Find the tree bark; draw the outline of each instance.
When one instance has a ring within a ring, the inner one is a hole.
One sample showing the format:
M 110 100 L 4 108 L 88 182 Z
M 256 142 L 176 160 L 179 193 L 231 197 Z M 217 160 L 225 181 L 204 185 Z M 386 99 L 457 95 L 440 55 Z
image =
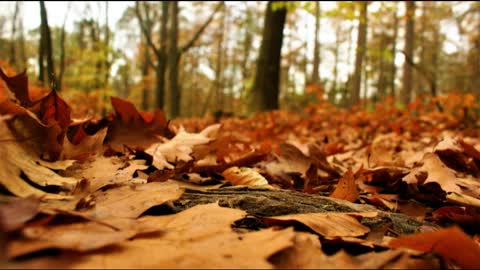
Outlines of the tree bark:
M 207 191 L 203 191 L 187 189 L 183 195 L 172 203 L 166 206 L 174 213 L 179 212 L 199 204 L 205 204 L 218 202 L 220 206 L 234 208 L 238 208 L 246 211 L 254 219 L 263 217 L 293 214 L 306 213 L 339 212 L 378 212 L 377 216 L 373 218 L 364 218 L 361 220 L 362 224 L 371 228 L 380 228 L 390 223 L 393 230 L 402 234 L 409 234 L 419 232 L 423 225 L 438 227 L 431 223 L 423 221 L 419 221 L 414 218 L 404 214 L 394 213 L 379 210 L 369 205 L 351 203 L 347 201 L 319 195 L 308 194 L 286 190 L 274 190 L 246 187 L 227 187 L 218 189 L 211 189 Z M 261 225 L 261 221 L 257 220 L 252 220 L 252 225 Z
M 40 1 L 41 28 L 41 34 L 44 38 L 42 39 L 44 43 L 44 49 L 43 53 L 45 54 L 47 63 L 47 75 L 49 79 L 50 87 L 56 90 L 57 86 L 56 78 L 53 59 L 52 42 L 50 30 L 48 23 L 47 12 L 45 6 L 44 1 Z
M 160 39 L 160 46 L 158 47 L 153 43 L 152 34 L 153 22 L 150 16 L 150 10 L 146 2 L 136 2 L 135 7 L 136 16 L 139 22 L 141 30 L 147 46 L 153 51 L 156 60 L 156 64 L 152 64 L 155 70 L 155 107 L 157 108 L 164 109 L 165 91 L 165 81 L 167 62 L 166 52 L 167 48 L 167 26 L 169 15 L 169 1 L 162 1 L 162 13 L 159 31 Z M 151 63 L 148 48 L 146 48 L 145 57 L 145 65 L 150 65 Z M 148 90 L 144 89 L 143 94 L 143 106 L 147 106 Z M 140 5 L 142 6 L 145 17 L 143 17 L 140 9 Z M 148 70 L 148 66 L 144 66 L 142 73 L 145 74 L 145 70 Z
M 60 61 L 59 66 L 58 85 L 58 89 L 61 90 L 62 89 L 63 79 L 65 68 L 65 39 L 66 33 L 65 29 L 66 23 L 71 6 L 69 3 L 65 15 L 64 20 L 62 25 L 60 39 Z
M 355 105 L 359 101 L 361 84 L 362 79 L 363 61 L 365 54 L 366 50 L 367 28 L 367 15 L 368 1 L 359 1 L 360 8 L 359 23 L 358 29 L 357 44 L 355 60 L 355 67 L 352 82 L 352 94 L 350 104 L 350 106 Z
M 12 20 L 11 39 L 10 48 L 9 63 L 11 67 L 15 67 L 17 66 L 16 53 L 15 46 L 16 48 L 16 33 L 17 19 L 19 11 L 19 1 L 16 1 L 15 4 L 14 14 L 13 15 Z
M 414 39 L 415 5 L 415 1 L 405 1 L 406 9 L 406 26 L 405 43 L 405 47 L 404 51 L 406 59 L 411 59 L 414 65 L 413 59 Z M 411 101 L 412 94 L 413 78 L 413 65 L 405 61 L 403 68 L 403 82 L 402 103 L 406 105 Z
M 185 45 L 179 48 L 178 47 L 178 1 L 172 1 L 170 10 L 172 18 L 170 26 L 169 45 L 168 64 L 169 74 L 170 108 L 170 118 L 175 118 L 180 116 L 181 94 L 181 88 L 178 82 L 178 66 L 182 55 L 192 47 L 212 21 L 215 15 L 224 5 L 223 1 L 218 4 L 212 14 Z
M 257 62 L 257 68 L 252 92 L 253 96 L 251 108 L 254 110 L 259 110 L 264 111 L 275 110 L 279 108 L 279 83 L 281 52 L 283 37 L 283 32 L 287 11 L 285 7 L 282 7 L 272 11 L 272 4 L 277 1 L 269 1 L 267 5 L 260 53 Z
M 242 69 L 243 92 L 244 93 L 246 93 L 248 80 L 250 79 L 250 74 L 251 76 L 249 65 L 249 57 L 251 49 L 252 43 L 252 39 L 253 39 L 250 27 L 251 27 L 253 18 L 251 12 L 248 8 L 248 5 L 247 8 L 245 20 L 245 30 L 243 44 L 243 56 L 241 65 Z
M 399 25 L 398 12 L 397 5 L 395 2 L 395 8 L 393 16 L 393 29 L 394 31 L 392 39 L 392 48 L 391 52 L 392 56 L 391 64 L 390 85 L 390 95 L 395 98 L 396 94 L 395 82 L 396 74 L 396 69 L 397 69 L 395 64 L 397 40 L 398 36 L 398 23 Z
M 320 1 L 315 1 L 315 25 L 314 46 L 313 69 L 311 79 L 311 83 L 316 83 L 320 82 L 320 78 L 319 67 L 321 59 L 320 56 L 320 45 L 319 36 L 320 26 L 321 12 L 321 8 Z
M 220 26 L 217 33 L 218 37 L 217 44 L 217 55 L 215 71 L 215 80 L 214 84 L 215 90 L 216 103 L 214 107 L 216 111 L 221 111 L 223 108 L 224 89 L 223 76 L 224 72 L 223 71 L 224 50 L 223 50 L 225 23 L 225 12 L 221 19 Z
M 171 1 L 170 12 L 171 20 L 169 36 L 169 51 L 168 55 L 169 75 L 169 89 L 170 99 L 169 103 L 170 107 L 170 118 L 177 118 L 180 114 L 180 91 L 178 85 L 178 64 L 179 60 L 178 41 L 178 1 Z

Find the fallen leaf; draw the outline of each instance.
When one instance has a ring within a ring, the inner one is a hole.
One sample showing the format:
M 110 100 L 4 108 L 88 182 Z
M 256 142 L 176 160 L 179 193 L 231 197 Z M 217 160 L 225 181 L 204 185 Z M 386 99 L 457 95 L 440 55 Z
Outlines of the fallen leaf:
M 132 148 L 138 148 L 145 149 L 152 144 L 160 141 L 159 136 L 168 138 L 172 138 L 172 133 L 168 128 L 168 123 L 164 114 L 161 110 L 157 109 L 152 113 L 139 112 L 132 103 L 115 97 L 111 97 L 112 106 L 115 111 L 115 114 L 111 116 L 112 120 L 109 121 L 107 134 L 105 142 L 113 149 L 120 152 L 123 150 L 123 146 L 126 145 Z
M 28 198 L 2 197 L 2 202 L 0 203 L 0 228 L 7 232 L 12 232 L 19 229 L 28 221 L 34 217 L 39 213 L 39 202 L 40 202 L 38 198 Z M 5 198 L 6 202 L 3 202 Z
M 103 149 L 103 142 L 107 133 L 107 128 L 104 128 L 90 136 L 87 135 L 81 140 L 78 143 L 70 142 L 66 136 L 64 139 L 63 150 L 61 154 L 61 159 L 74 159 L 80 157 L 85 154 L 92 155 L 100 154 Z
M 359 197 L 359 193 L 358 192 L 352 170 L 348 170 L 339 181 L 336 188 L 330 196 L 331 197 L 339 199 L 346 200 L 351 202 L 355 202 Z
M 135 218 L 139 216 L 144 212 L 153 206 L 160 205 L 168 201 L 177 199 L 182 195 L 184 190 L 180 189 L 178 185 L 172 184 L 167 184 L 159 182 L 153 182 L 151 183 L 119 187 L 110 189 L 104 192 L 103 191 L 99 191 L 92 193 L 95 203 L 95 207 L 83 212 L 100 220 L 112 217 Z
M 0 184 L 15 195 L 22 197 L 27 197 L 32 195 L 37 197 L 54 198 L 65 198 L 65 196 L 56 194 L 46 193 L 28 184 L 25 180 L 20 177 L 23 172 L 27 178 L 33 182 L 43 187 L 50 186 L 57 186 L 67 190 L 72 190 L 78 182 L 76 178 L 63 177 L 51 170 L 37 163 L 39 157 L 29 148 L 24 146 L 14 137 L 4 121 L 0 121 L 0 134 L 2 134 L 2 140 L 0 143 L 0 156 L 9 157 L 0 159 Z
M 264 217 L 263 219 L 270 223 L 274 223 L 279 221 L 288 222 L 297 221 L 307 226 L 319 234 L 326 237 L 335 237 L 360 236 L 364 235 L 370 231 L 370 229 L 359 222 L 354 216 L 374 217 L 378 214 L 376 212 L 356 213 L 339 213 L 336 212 L 332 213 L 318 213 L 298 214 L 294 214 L 282 216 Z
M 131 268 L 253 268 L 270 269 L 273 265 L 267 260 L 271 255 L 292 245 L 296 233 L 290 228 L 279 230 L 267 229 L 255 232 L 241 233 L 233 231 L 231 226 L 235 221 L 245 217 L 246 212 L 242 210 L 221 207 L 216 204 L 206 204 L 193 207 L 177 214 L 151 217 L 152 221 L 164 229 L 161 234 L 152 236 L 140 237 L 117 244 L 117 248 L 103 249 L 91 254 L 66 254 L 55 259 L 45 258 L 31 261 L 21 267 L 40 267 L 51 266 L 66 268 Z
M 147 219 L 134 220 L 128 219 L 112 219 L 111 222 L 121 228 L 116 230 L 108 226 L 94 222 L 88 222 L 43 226 L 33 226 L 23 229 L 21 238 L 9 242 L 7 252 L 7 258 L 13 258 L 46 249 L 53 248 L 72 250 L 83 252 L 94 250 L 124 241 L 142 233 L 149 233 L 161 230 L 161 227 Z
M 154 144 L 145 150 L 145 152 L 153 156 L 153 165 L 160 170 L 165 168 L 172 169 L 175 167 L 168 162 L 174 163 L 180 161 L 186 162 L 192 160 L 193 147 L 197 145 L 203 145 L 208 143 L 214 139 L 208 136 L 213 133 L 220 127 L 219 123 L 215 125 L 212 125 L 206 128 L 199 133 L 189 133 L 182 129 L 170 140 L 164 143 L 160 143 Z
M 463 268 L 470 269 L 480 269 L 480 246 L 465 234 L 462 230 L 457 227 L 452 227 L 438 230 L 434 232 L 422 233 L 404 236 L 391 240 L 388 245 L 393 248 L 407 248 L 424 252 L 434 252 L 439 254 L 444 258 L 453 260 L 458 265 Z
M 233 185 L 257 186 L 271 187 L 266 179 L 259 173 L 252 168 L 244 167 L 240 168 L 236 167 L 231 167 L 223 172 L 222 174 L 228 182 L 229 182 Z

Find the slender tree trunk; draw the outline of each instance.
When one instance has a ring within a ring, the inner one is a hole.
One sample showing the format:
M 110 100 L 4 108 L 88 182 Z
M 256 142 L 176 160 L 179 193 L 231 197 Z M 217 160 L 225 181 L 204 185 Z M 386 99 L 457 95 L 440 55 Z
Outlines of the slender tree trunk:
M 387 67 L 385 61 L 384 53 L 383 53 L 385 49 L 387 44 L 386 37 L 384 32 L 382 32 L 380 36 L 380 55 L 378 58 L 378 69 L 379 67 L 378 76 L 377 86 L 378 92 L 378 97 L 381 101 L 386 95 L 386 87 L 387 89 L 386 80 L 386 71 Z
M 177 118 L 180 114 L 180 100 L 181 96 L 180 91 L 178 85 L 178 66 L 179 56 L 177 40 L 178 41 L 178 1 L 171 1 L 170 12 L 171 20 L 169 38 L 169 52 L 168 56 L 169 70 L 169 79 L 170 103 L 170 118 Z
M 19 40 L 19 55 L 22 62 L 21 64 L 22 70 L 27 68 L 27 60 L 25 44 L 24 31 L 23 20 L 19 20 L 19 35 L 20 33 Z
M 397 70 L 395 63 L 398 33 L 398 23 L 399 25 L 398 12 L 397 5 L 395 2 L 395 7 L 393 21 L 393 32 L 394 30 L 392 41 L 392 52 L 391 50 L 392 58 L 391 62 L 390 87 L 390 95 L 395 98 L 396 94 L 395 88 L 396 68 Z
M 170 2 L 166 1 L 162 1 L 162 14 L 160 30 L 160 52 L 157 57 L 156 78 L 156 107 L 162 109 L 164 108 L 165 94 L 165 79 L 167 67 L 167 46 L 168 34 L 167 27 L 169 16 L 169 8 Z
M 215 78 L 214 85 L 215 91 L 216 103 L 214 107 L 217 112 L 223 109 L 223 95 L 224 97 L 223 89 L 224 85 L 223 81 L 223 77 L 224 71 L 223 73 L 224 66 L 223 68 L 224 52 L 223 45 L 224 41 L 225 19 L 225 12 L 220 20 L 221 20 L 220 25 L 218 32 L 217 49 L 217 55 L 215 71 Z
M 218 4 L 214 11 L 201 27 L 197 31 L 187 43 L 178 49 L 178 1 L 172 1 L 170 8 L 172 19 L 171 18 L 169 41 L 169 53 L 168 57 L 169 75 L 170 105 L 170 117 L 173 118 L 180 116 L 181 96 L 181 88 L 178 82 L 178 67 L 182 54 L 189 50 L 195 43 L 213 19 L 215 15 L 224 5 L 223 1 Z
M 249 61 L 248 61 L 251 49 L 253 36 L 250 29 L 252 22 L 252 16 L 251 11 L 247 8 L 246 14 L 245 25 L 245 30 L 243 44 L 243 56 L 241 65 L 242 69 L 243 92 L 244 93 L 245 93 L 247 88 L 247 83 L 250 78 L 250 70 L 248 65 Z
M 414 23 L 415 5 L 415 1 L 406 1 L 406 26 L 405 43 L 405 47 L 404 51 L 407 58 L 413 60 L 414 38 Z M 412 95 L 413 77 L 413 65 L 406 60 L 403 69 L 403 87 L 402 100 L 403 104 L 408 104 L 411 100 Z
M 63 87 L 63 80 L 65 68 L 65 39 L 66 33 L 65 28 L 68 15 L 71 6 L 72 5 L 68 4 L 67 11 L 65 14 L 64 20 L 62 25 L 60 39 L 60 60 L 59 67 L 58 84 L 58 88 L 60 91 Z
M 40 29 L 40 36 L 38 50 L 38 71 L 39 69 L 38 76 L 38 80 L 41 84 L 43 87 L 45 84 L 45 65 L 44 61 L 45 47 L 45 36 L 43 32 L 43 24 L 41 24 Z
M 427 41 L 426 35 L 429 31 L 427 23 L 428 20 L 426 12 L 427 8 L 427 2 L 423 1 L 422 0 L 421 5 L 422 14 L 420 18 L 420 30 L 418 34 L 418 46 L 420 49 L 419 57 L 419 61 L 417 64 L 421 69 L 427 71 L 427 74 L 430 69 L 427 55 L 429 54 L 428 51 L 432 49 Z M 415 87 L 417 94 L 421 94 L 425 91 L 425 87 L 426 83 L 429 83 L 424 76 L 416 81 L 412 87 Z
M 142 82 L 143 86 L 142 93 L 142 109 L 145 111 L 149 110 L 150 90 L 150 86 L 148 78 L 149 74 L 149 64 L 151 60 L 150 55 L 149 48 L 145 41 L 144 43 L 144 53 L 142 65 Z
M 316 83 L 320 82 L 320 72 L 319 67 L 321 59 L 320 56 L 320 49 L 319 34 L 320 28 L 321 10 L 321 6 L 320 1 L 315 1 L 315 24 L 314 47 L 313 68 L 311 79 L 311 83 Z
M 47 65 L 47 75 L 49 79 L 50 86 L 56 89 L 57 87 L 56 77 L 54 67 L 53 57 L 52 44 L 50 29 L 48 24 L 47 13 L 45 6 L 44 1 L 40 1 L 41 24 L 41 32 L 44 37 L 43 42 L 44 40 L 44 52 L 46 57 Z
M 19 11 L 19 1 L 15 1 L 15 7 L 13 16 L 12 21 L 11 38 L 10 49 L 9 62 L 10 66 L 15 67 L 17 67 L 16 52 L 15 48 L 16 46 L 16 33 L 17 19 Z
M 274 10 L 272 8 L 273 1 L 269 1 L 267 5 L 262 41 L 260 49 L 260 54 L 257 63 L 257 67 L 253 89 L 254 98 L 252 106 L 254 110 L 275 110 L 279 108 L 279 82 L 280 68 L 281 52 L 283 37 L 283 31 L 287 12 L 286 8 L 281 8 Z
M 360 1 L 359 3 L 360 7 L 360 11 L 358 32 L 356 53 L 355 60 L 355 68 L 353 76 L 352 87 L 352 95 L 350 105 L 355 105 L 359 101 L 362 77 L 363 60 L 365 55 L 366 49 L 367 27 L 367 13 L 368 1 Z
M 110 64 L 108 58 L 109 60 L 109 53 L 110 35 L 108 23 L 109 23 L 108 10 L 109 10 L 108 1 L 105 1 L 105 35 L 103 47 L 104 56 L 104 60 L 102 64 L 104 68 L 103 91 L 103 104 L 107 104 L 108 100 L 107 91 L 109 75 Z M 128 73 L 129 71 L 128 62 L 125 71 L 128 74 L 125 74 L 126 82 L 124 83 L 125 87 L 125 91 L 128 95 L 129 90 Z M 107 106 L 103 106 L 102 111 L 102 115 L 107 115 L 106 107 Z
M 336 23 L 335 26 L 335 37 L 334 55 L 333 76 L 333 80 L 331 90 L 329 91 L 328 98 L 329 102 L 334 103 L 335 103 L 335 100 L 337 91 L 338 71 L 339 54 L 340 40 L 341 30 L 340 23 Z

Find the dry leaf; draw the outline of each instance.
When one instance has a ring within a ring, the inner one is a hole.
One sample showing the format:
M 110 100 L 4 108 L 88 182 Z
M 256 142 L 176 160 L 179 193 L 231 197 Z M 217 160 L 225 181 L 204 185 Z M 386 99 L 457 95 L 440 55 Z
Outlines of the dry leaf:
M 424 252 L 434 252 L 439 254 L 444 258 L 452 260 L 462 268 L 471 269 L 480 269 L 480 246 L 465 234 L 462 230 L 457 227 L 450 227 L 452 228 L 441 229 L 435 232 L 421 233 L 399 237 L 390 241 L 389 246 L 393 248 L 407 248 Z
M 263 219 L 270 223 L 274 223 L 280 221 L 285 221 L 289 222 L 294 221 L 299 222 L 307 226 L 319 234 L 326 237 L 335 237 L 360 236 L 364 235 L 370 231 L 370 229 L 359 222 L 354 216 L 374 217 L 378 214 L 376 212 L 356 213 L 340 213 L 334 212 L 332 213 L 318 213 L 298 214 L 294 214 L 282 216 L 266 217 Z
M 7 232 L 11 232 L 19 229 L 28 221 L 37 215 L 39 211 L 39 199 L 30 197 L 31 198 L 23 198 L 7 197 L 6 202 L 3 202 L 4 198 L 2 198 L 2 203 L 0 203 L 0 228 Z
M 14 240 L 9 242 L 8 246 L 7 257 L 12 258 L 50 248 L 55 248 L 72 250 L 84 252 L 93 250 L 124 241 L 138 234 L 159 231 L 162 229 L 158 224 L 147 218 L 137 220 L 112 218 L 108 221 L 114 224 L 118 229 L 114 229 L 109 226 L 95 222 L 87 222 L 57 225 L 27 227 L 22 232 L 22 238 Z
M 46 193 L 29 185 L 21 177 L 22 172 L 33 182 L 41 186 L 58 186 L 64 189 L 72 190 L 79 180 L 69 177 L 63 177 L 57 174 L 53 171 L 37 163 L 39 158 L 29 147 L 24 147 L 21 143 L 17 141 L 8 128 L 5 121 L 0 121 L 0 134 L 2 134 L 0 145 L 0 156 L 10 158 L 4 158 L 0 159 L 0 184 L 12 193 L 20 197 L 27 197 L 31 195 L 38 197 L 45 196 L 45 198 L 50 198 L 54 199 L 65 198 L 65 196 L 54 194 Z
M 246 212 L 242 210 L 220 207 L 216 203 L 196 206 L 176 214 L 171 215 L 150 217 L 158 226 L 163 227 L 162 234 L 156 235 L 150 235 L 121 243 L 116 248 L 104 249 L 88 254 L 65 254 L 55 259 L 43 258 L 32 260 L 26 264 L 21 265 L 22 268 L 27 267 L 43 268 L 47 267 L 76 268 L 198 268 L 256 268 L 267 269 L 273 266 L 267 260 L 271 255 L 292 245 L 296 233 L 290 228 L 282 230 L 276 230 L 268 229 L 255 232 L 245 233 L 234 232 L 231 226 L 233 222 L 245 216 Z
M 359 194 L 356 185 L 352 170 L 348 170 L 344 175 L 339 181 L 336 188 L 330 196 L 331 197 L 349 201 L 354 202 L 359 198 Z
M 167 184 L 159 182 L 153 182 L 151 183 L 128 186 L 122 186 L 117 188 L 113 188 L 106 191 L 98 191 L 92 194 L 95 204 L 93 208 L 84 212 L 89 215 L 98 219 L 107 219 L 111 217 L 136 218 L 151 207 L 162 204 L 168 201 L 177 199 L 182 195 L 184 190 L 180 189 L 178 185 L 172 184 Z
M 164 143 L 159 143 L 151 145 L 145 152 L 153 156 L 153 165 L 160 170 L 165 168 L 172 169 L 175 167 L 168 162 L 174 163 L 178 161 L 186 162 L 192 160 L 192 154 L 194 146 L 206 144 L 213 140 L 209 135 L 216 132 L 219 128 L 220 124 L 212 125 L 206 128 L 199 133 L 189 133 L 182 129 L 171 140 Z
M 268 182 L 263 176 L 253 169 L 245 167 L 240 168 L 236 167 L 231 167 L 223 172 L 222 174 L 228 182 L 229 182 L 233 185 L 257 186 L 271 187 Z

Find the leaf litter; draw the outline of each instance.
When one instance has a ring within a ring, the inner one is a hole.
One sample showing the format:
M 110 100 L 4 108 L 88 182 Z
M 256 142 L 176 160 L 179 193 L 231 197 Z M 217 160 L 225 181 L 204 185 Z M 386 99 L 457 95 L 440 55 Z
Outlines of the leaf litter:
M 480 175 L 480 146 L 478 126 L 469 126 L 455 111 L 439 113 L 432 105 L 421 109 L 420 118 L 387 102 L 377 104 L 373 113 L 357 108 L 342 110 L 322 101 L 297 113 L 282 110 L 255 114 L 249 118 L 229 117 L 220 119 L 220 123 L 211 117 L 168 120 L 161 110 L 139 112 L 131 102 L 111 97 L 113 112 L 100 119 L 72 120 L 70 107 L 55 90 L 31 94 L 26 73 L 10 77 L 2 71 L 0 76 L 6 84 L 1 90 L 0 143 L 0 184 L 4 195 L 0 195 L 0 246 L 6 255 L 1 262 L 5 267 L 34 268 L 374 268 L 438 268 L 442 266 L 478 268 L 479 239 Z M 295 213 L 265 217 L 252 215 L 243 210 L 224 207 L 226 202 L 200 204 L 179 212 L 175 206 L 187 190 L 207 192 L 237 185 L 274 191 L 279 189 L 323 195 L 358 212 Z M 415 233 L 406 236 L 395 231 L 391 222 L 377 228 L 371 224 L 380 213 L 405 213 L 415 219 L 432 222 Z M 254 229 L 237 225 L 253 219 L 262 225 Z

